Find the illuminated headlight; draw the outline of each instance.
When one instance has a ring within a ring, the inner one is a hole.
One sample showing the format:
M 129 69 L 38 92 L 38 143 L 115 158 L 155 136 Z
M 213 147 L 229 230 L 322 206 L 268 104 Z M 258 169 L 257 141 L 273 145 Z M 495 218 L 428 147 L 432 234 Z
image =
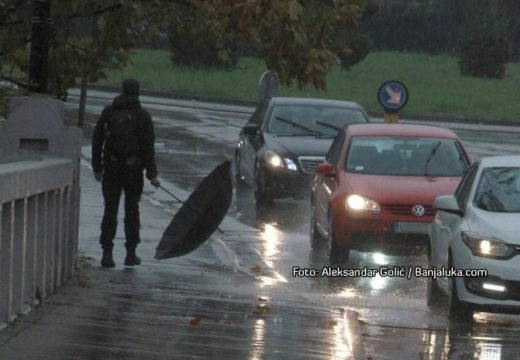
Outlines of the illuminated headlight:
M 356 194 L 351 194 L 346 199 L 346 209 L 354 211 L 363 211 L 379 213 L 380 211 L 380 207 L 378 203 L 372 200 Z
M 505 286 L 503 285 L 496 284 L 492 283 L 483 283 L 481 287 L 485 290 L 499 292 L 504 292 L 507 290 Z
M 277 168 L 282 168 L 284 167 L 292 171 L 297 171 L 297 167 L 293 160 L 292 160 L 288 158 L 283 158 L 278 154 L 272 150 L 268 150 L 265 154 L 265 159 L 267 163 L 268 164 L 272 167 Z
M 297 167 L 293 160 L 289 159 L 290 158 L 285 158 L 284 160 L 286 168 L 289 170 L 293 171 L 297 171 Z
M 506 243 L 501 240 L 491 237 L 468 233 L 462 232 L 462 240 L 475 256 L 495 258 L 508 258 L 512 255 L 514 250 Z
M 273 167 L 283 167 L 284 165 L 283 161 L 281 156 L 274 152 L 275 151 L 268 150 L 265 154 L 265 159 L 268 164 Z

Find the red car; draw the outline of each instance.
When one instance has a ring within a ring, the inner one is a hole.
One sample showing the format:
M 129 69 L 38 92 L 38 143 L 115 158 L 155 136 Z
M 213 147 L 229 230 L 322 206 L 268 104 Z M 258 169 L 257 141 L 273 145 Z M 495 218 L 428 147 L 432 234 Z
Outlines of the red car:
M 422 243 L 426 246 L 429 227 L 435 214 L 432 203 L 438 195 L 453 194 L 465 170 L 471 162 L 469 153 L 455 133 L 448 129 L 430 126 L 399 124 L 372 124 L 351 125 L 340 131 L 329 149 L 325 162 L 317 167 L 312 189 L 310 233 L 311 243 L 314 247 L 326 241 L 330 246 L 330 257 L 347 259 L 350 250 L 394 249 L 405 245 Z

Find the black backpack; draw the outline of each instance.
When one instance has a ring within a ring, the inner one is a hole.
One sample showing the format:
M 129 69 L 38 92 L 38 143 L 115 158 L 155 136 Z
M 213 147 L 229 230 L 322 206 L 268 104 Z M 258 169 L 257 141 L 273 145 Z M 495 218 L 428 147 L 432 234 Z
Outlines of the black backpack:
M 106 138 L 106 143 L 107 149 L 111 155 L 115 156 L 118 160 L 125 160 L 138 154 L 139 150 L 139 126 L 137 117 L 131 110 L 125 109 L 115 109 L 108 119 Z

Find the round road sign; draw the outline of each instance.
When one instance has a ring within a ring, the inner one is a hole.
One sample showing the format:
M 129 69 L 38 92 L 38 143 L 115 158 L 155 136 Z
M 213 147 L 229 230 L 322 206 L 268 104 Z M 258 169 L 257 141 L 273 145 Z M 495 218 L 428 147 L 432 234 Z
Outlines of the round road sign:
M 397 111 L 405 107 L 409 97 L 407 88 L 402 82 L 394 80 L 390 80 L 383 83 L 380 87 L 378 91 L 378 100 L 381 105 L 385 110 L 390 111 Z

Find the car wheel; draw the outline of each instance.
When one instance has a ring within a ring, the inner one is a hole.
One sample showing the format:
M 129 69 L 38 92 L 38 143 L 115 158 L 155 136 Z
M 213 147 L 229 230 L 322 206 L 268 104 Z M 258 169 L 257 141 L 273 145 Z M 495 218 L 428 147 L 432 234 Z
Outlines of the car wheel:
M 336 241 L 336 236 L 333 222 L 331 214 L 328 217 L 327 240 L 328 245 L 329 243 L 329 258 L 331 262 L 338 262 L 347 261 L 349 258 L 350 249 L 345 246 L 340 246 Z
M 234 168 L 234 173 L 235 189 L 237 193 L 241 192 L 246 189 L 246 184 L 242 178 L 241 171 L 240 172 L 241 159 L 239 154 L 238 151 L 235 157 Z
M 323 246 L 323 238 L 322 236 L 317 229 L 315 217 L 315 206 L 313 201 L 311 199 L 311 204 L 310 225 L 310 244 L 312 249 L 318 249 L 322 244 Z
M 253 192 L 254 198 L 255 206 L 262 209 L 269 208 L 273 205 L 273 200 L 269 193 L 264 189 L 263 180 L 261 172 L 257 164 L 255 167 L 254 186 Z
M 430 307 L 439 306 L 441 303 L 441 299 L 443 298 L 443 294 L 440 289 L 436 281 L 433 277 L 428 277 L 427 280 L 427 305 Z M 429 254 L 428 259 L 428 269 L 432 267 L 431 257 Z
M 449 315 L 451 319 L 463 321 L 468 321 L 472 320 L 473 311 L 471 305 L 460 301 L 458 296 L 456 284 L 456 277 L 452 276 L 449 280 Z M 450 260 L 450 262 L 450 268 L 452 265 Z

